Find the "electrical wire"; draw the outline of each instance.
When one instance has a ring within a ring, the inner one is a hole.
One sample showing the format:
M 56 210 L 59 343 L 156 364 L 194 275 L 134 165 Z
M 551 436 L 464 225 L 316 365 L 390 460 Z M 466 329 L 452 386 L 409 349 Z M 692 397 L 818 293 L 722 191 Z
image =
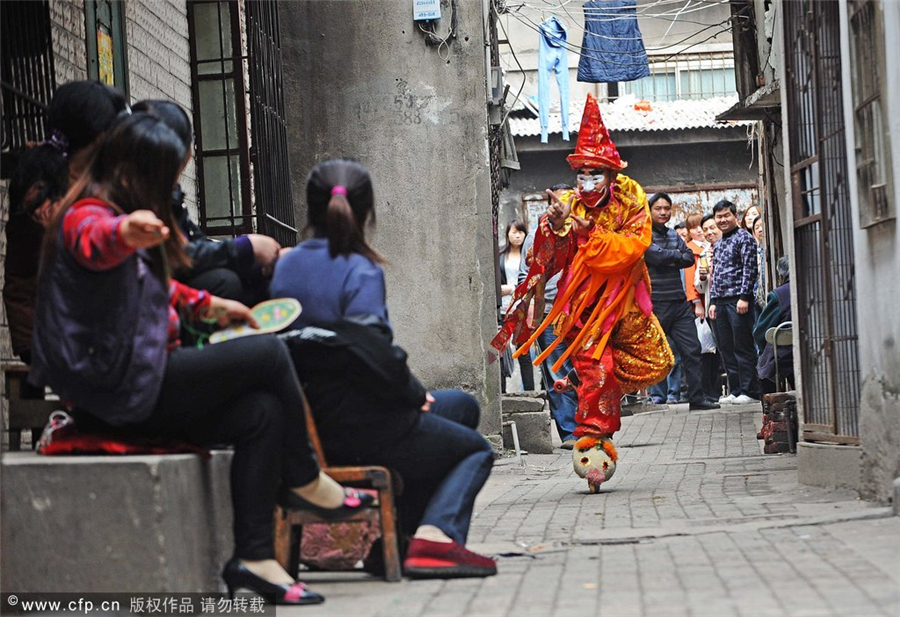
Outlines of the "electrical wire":
M 614 54 L 633 56 L 635 52 L 618 51 L 612 50 L 604 53 L 602 57 L 588 52 L 593 51 L 566 41 L 563 46 L 569 51 L 580 56 L 615 65 L 624 66 L 646 65 L 646 62 L 619 62 L 609 59 L 609 55 Z M 712 35 L 702 40 L 687 46 L 670 55 L 663 58 L 654 58 L 654 62 L 664 62 L 696 46 L 704 43 L 726 32 L 730 32 L 731 26 L 716 32 Z M 657 48 L 652 48 L 648 51 L 657 51 L 677 46 L 705 31 L 715 27 L 720 27 L 729 22 L 738 15 L 734 15 L 719 23 L 710 25 L 703 29 L 693 33 L 687 37 L 675 43 Z M 527 17 L 521 16 L 516 12 L 506 12 L 510 16 L 529 28 L 539 33 L 541 28 Z
M 455 30 L 457 23 L 457 5 L 456 0 L 451 0 L 451 11 L 447 34 L 442 40 L 436 33 L 436 20 L 431 20 L 431 31 L 427 30 L 423 27 L 421 22 L 417 22 L 419 29 L 426 34 L 426 43 L 430 45 L 436 45 L 439 58 L 444 61 L 449 61 L 451 50 L 449 44 L 449 40 L 455 36 Z M 446 47 L 447 51 L 447 56 L 443 55 L 441 50 Z
M 775 41 L 774 32 L 774 26 L 773 28 L 773 37 L 770 39 L 768 39 L 769 43 L 769 49 L 765 60 L 761 68 L 761 71 L 765 72 L 765 70 L 768 65 L 774 45 Z M 772 4 L 773 18 L 773 23 L 777 23 L 777 4 Z
M 508 117 L 517 103 L 522 92 L 526 81 L 525 71 L 517 57 L 514 49 L 510 43 L 508 43 L 509 48 L 522 76 L 522 81 L 516 95 L 502 119 L 500 123 L 501 128 L 506 122 Z M 503 32 L 505 39 L 509 42 L 509 37 L 504 25 L 499 18 L 497 20 Z
M 670 23 L 666 31 L 661 38 L 664 39 L 668 36 L 672 28 L 678 20 L 680 16 L 691 4 L 691 0 L 687 0 L 685 6 L 676 14 L 674 19 Z
M 656 3 L 647 6 L 634 8 L 634 14 L 623 15 L 619 9 L 628 7 L 615 7 L 611 9 L 605 9 L 601 7 L 586 7 L 585 12 L 586 21 L 610 22 L 635 19 L 635 16 L 650 18 L 664 18 L 682 13 L 692 13 L 728 3 L 728 0 L 692 0 L 700 5 L 686 11 L 673 9 L 662 13 L 651 13 L 647 11 L 660 3 Z M 555 5 L 545 6 L 540 6 L 523 2 L 518 5 L 518 9 L 525 7 L 536 11 L 556 13 L 560 7 L 567 12 L 566 6 L 572 0 L 558 0 Z M 686 0 L 665 0 L 667 4 L 681 4 Z M 551 4 L 545 0 L 546 5 Z
M 735 16 L 730 16 L 724 20 L 715 24 L 700 23 L 706 27 L 672 44 L 651 48 L 647 48 L 647 51 L 657 51 L 677 46 L 705 31 L 717 26 L 721 26 L 730 21 L 735 17 L 739 16 L 747 18 L 742 14 L 749 6 L 742 8 Z M 563 8 L 570 20 L 580 29 L 590 35 L 599 36 L 606 39 L 627 41 L 634 40 L 636 38 L 616 37 L 611 37 L 587 31 L 582 27 L 578 25 L 578 21 L 563 5 Z M 521 21 L 526 20 L 534 27 L 539 27 L 539 25 L 526 15 L 518 11 L 511 11 L 507 10 L 506 13 Z M 626 52 L 617 52 L 620 53 L 628 53 Z
M 611 40 L 643 40 L 643 37 L 635 37 L 631 38 L 619 37 L 612 37 L 598 33 L 592 32 L 580 25 L 580 21 L 565 7 L 569 0 L 564 1 L 560 0 L 559 6 L 561 7 L 574 26 L 584 33 L 585 36 L 591 36 Z M 663 40 L 671 28 L 678 20 L 682 23 L 689 23 L 704 26 L 709 26 L 708 22 L 700 22 L 682 19 L 679 20 L 679 14 L 673 19 L 659 18 L 671 22 L 669 28 L 664 36 L 659 38 Z M 695 2 L 708 2 L 711 0 L 692 0 Z M 715 5 L 720 3 L 724 0 L 714 0 Z M 595 20 L 584 20 L 587 21 L 597 21 Z M 680 2 L 683 0 L 675 0 Z
M 714 27 L 720 27 L 729 22 L 735 17 L 740 15 L 740 12 L 734 16 L 730 16 L 723 21 L 713 24 L 702 24 L 706 27 L 692 33 L 684 38 L 671 44 L 656 47 L 644 48 L 649 52 L 659 51 L 675 47 L 684 43 L 694 37 Z M 529 17 L 523 14 L 516 12 L 508 12 L 512 17 L 524 24 L 526 20 L 531 28 L 539 31 L 540 25 L 535 22 Z M 641 37 L 634 38 L 616 37 L 610 37 L 590 32 L 577 25 L 578 22 L 570 15 L 569 16 L 576 25 L 588 35 L 598 36 L 605 39 L 626 41 L 637 40 L 641 40 Z M 566 41 L 567 46 L 571 51 L 573 48 L 584 49 L 586 48 L 575 45 Z M 617 53 L 629 55 L 633 55 L 633 52 L 624 52 L 611 50 L 607 53 Z M 731 26 L 716 34 L 717 35 L 731 30 Z

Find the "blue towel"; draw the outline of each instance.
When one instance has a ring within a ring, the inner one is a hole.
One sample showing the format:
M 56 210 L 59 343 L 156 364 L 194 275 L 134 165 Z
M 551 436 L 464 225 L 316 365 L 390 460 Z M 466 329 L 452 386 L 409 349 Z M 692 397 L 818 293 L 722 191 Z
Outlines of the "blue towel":
M 631 81 L 650 75 L 647 57 L 638 23 L 636 9 L 636 0 L 595 0 L 584 3 L 585 31 L 577 75 L 578 81 L 596 83 Z

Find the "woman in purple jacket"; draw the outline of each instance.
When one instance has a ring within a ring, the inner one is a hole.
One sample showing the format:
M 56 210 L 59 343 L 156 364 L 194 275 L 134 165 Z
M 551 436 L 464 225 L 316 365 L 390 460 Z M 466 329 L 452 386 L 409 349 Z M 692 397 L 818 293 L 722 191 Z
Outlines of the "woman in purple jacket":
M 171 206 L 172 190 L 189 157 L 189 149 L 165 123 L 147 112 L 123 116 L 110 129 L 89 170 L 71 189 L 49 229 L 38 291 L 31 377 L 39 385 L 49 385 L 64 400 L 72 402 L 78 426 L 135 435 L 173 437 L 200 445 L 231 444 L 235 447 L 231 478 L 234 515 L 235 553 L 222 574 L 230 592 L 246 587 L 279 604 L 312 604 L 324 599 L 296 581 L 274 561 L 273 514 L 277 498 L 284 507 L 309 510 L 329 518 L 343 518 L 370 502 L 371 498 L 343 488 L 321 473 L 310 446 L 302 416 L 302 394 L 284 343 L 270 336 L 255 336 L 201 348 L 183 348 L 178 339 L 180 319 L 202 319 L 223 325 L 240 320 L 254 322 L 247 306 L 186 287 L 171 279 L 170 266 L 186 265 L 183 238 L 178 234 Z

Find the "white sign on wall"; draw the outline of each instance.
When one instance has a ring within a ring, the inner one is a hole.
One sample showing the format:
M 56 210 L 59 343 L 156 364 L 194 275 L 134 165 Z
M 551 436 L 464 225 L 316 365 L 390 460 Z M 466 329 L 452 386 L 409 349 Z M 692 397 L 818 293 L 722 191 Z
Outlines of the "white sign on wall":
M 414 16 L 414 21 L 427 20 L 439 20 L 441 17 L 440 0 L 413 0 Z

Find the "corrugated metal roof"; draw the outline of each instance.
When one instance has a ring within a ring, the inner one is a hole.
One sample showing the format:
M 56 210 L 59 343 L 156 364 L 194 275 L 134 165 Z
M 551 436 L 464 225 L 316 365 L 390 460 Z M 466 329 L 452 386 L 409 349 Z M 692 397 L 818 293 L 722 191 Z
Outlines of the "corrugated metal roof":
M 735 121 L 717 122 L 715 117 L 731 107 L 738 100 L 736 96 L 714 98 L 699 100 L 683 100 L 650 103 L 648 111 L 646 101 L 639 105 L 633 96 L 619 98 L 613 103 L 600 103 L 601 114 L 608 129 L 612 131 L 647 131 L 678 130 L 700 128 L 724 128 L 752 123 Z M 540 122 L 538 118 L 515 118 L 509 117 L 510 130 L 514 136 L 540 136 Z M 577 133 L 580 123 L 584 102 L 570 104 L 569 123 L 570 133 Z M 550 112 L 548 130 L 550 134 L 561 134 L 561 125 L 560 114 Z

